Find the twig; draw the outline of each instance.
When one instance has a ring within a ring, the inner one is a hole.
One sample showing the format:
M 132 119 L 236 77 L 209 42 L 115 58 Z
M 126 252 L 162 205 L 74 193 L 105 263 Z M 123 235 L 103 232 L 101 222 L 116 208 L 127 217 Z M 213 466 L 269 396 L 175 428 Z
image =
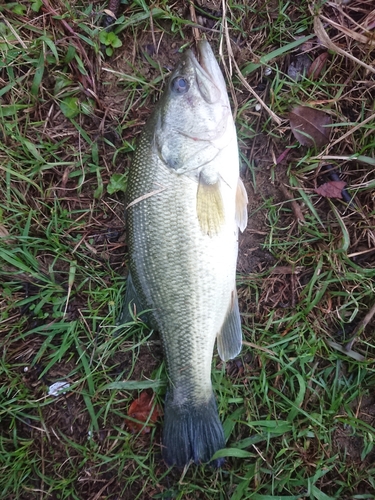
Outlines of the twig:
M 240 69 L 237 64 L 232 50 L 227 21 L 226 16 L 226 0 L 222 0 L 223 12 L 223 23 L 226 43 L 229 57 L 235 68 L 237 76 L 243 85 L 252 95 L 267 112 L 275 122 L 280 126 L 283 120 L 277 116 L 266 104 L 255 91 L 251 87 L 243 76 Z M 231 67 L 227 76 L 231 77 Z M 236 112 L 238 106 L 236 102 Z M 227 71 L 226 65 L 225 67 L 226 71 Z
M 191 19 L 194 24 L 192 26 L 192 30 L 194 39 L 196 42 L 200 40 L 201 38 L 199 30 L 197 26 L 198 26 L 197 18 L 196 16 L 195 7 L 193 1 L 191 1 L 189 6 Z
M 126 210 L 130 208 L 132 206 L 150 197 L 160 193 L 166 190 L 167 188 L 165 187 L 161 187 L 163 188 L 157 189 L 149 193 L 147 193 L 137 198 L 131 202 L 126 206 Z
M 98 500 L 103 497 L 102 496 L 103 492 L 111 485 L 116 478 L 117 477 L 112 477 L 98 492 L 98 494 L 97 492 L 93 498 L 92 496 L 92 500 Z
M 333 142 L 328 145 L 331 150 L 333 146 L 344 140 L 355 132 L 362 127 L 367 123 L 372 121 L 375 117 L 375 114 L 371 114 L 371 115 L 361 122 L 349 130 L 348 131 Z M 321 155 L 317 155 L 317 158 L 322 158 L 324 151 Z M 354 159 L 356 158 L 354 157 L 350 157 Z
M 324 46 L 328 49 L 340 54 L 341 55 L 352 60 L 356 63 L 365 68 L 372 73 L 375 73 L 375 68 L 365 63 L 351 54 L 350 52 L 342 49 L 334 43 L 331 40 L 329 36 L 325 30 L 323 24 L 320 19 L 319 16 L 315 16 L 314 21 L 314 29 L 315 33 L 319 39 L 323 46 Z
M 355 341 L 363 331 L 364 329 L 371 320 L 373 317 L 375 313 L 375 302 L 369 311 L 363 319 L 358 324 L 354 330 L 353 335 L 351 339 L 345 347 L 345 351 L 350 351 Z
M 275 356 L 275 352 L 272 351 L 266 348 L 250 342 L 244 341 L 242 341 L 242 345 L 248 346 L 254 349 L 262 351 L 274 356 Z
M 280 182 L 280 189 L 284 196 L 286 200 L 290 202 L 291 204 L 292 210 L 297 220 L 298 221 L 304 223 L 305 219 L 300 206 L 295 200 L 287 188 L 284 184 Z
M 22 47 L 22 48 L 27 49 L 27 46 L 19 36 L 17 32 L 16 31 L 3 14 L 4 13 L 0 12 L 0 16 L 2 20 L 7 26 L 9 30 L 10 30 Z

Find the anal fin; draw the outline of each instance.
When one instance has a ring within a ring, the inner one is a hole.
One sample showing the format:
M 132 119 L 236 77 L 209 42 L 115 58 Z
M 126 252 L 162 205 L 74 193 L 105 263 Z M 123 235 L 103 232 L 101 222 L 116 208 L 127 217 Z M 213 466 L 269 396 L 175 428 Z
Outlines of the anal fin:
M 131 322 L 134 322 L 136 316 L 146 309 L 142 304 L 142 302 L 135 288 L 130 271 L 127 278 L 127 283 L 125 296 L 123 309 L 118 321 L 119 325 Z M 142 315 L 142 319 L 147 323 L 147 316 Z
M 235 289 L 232 292 L 232 300 L 223 325 L 217 336 L 217 347 L 220 358 L 224 361 L 235 358 L 240 353 L 242 346 L 242 332 L 237 293 Z

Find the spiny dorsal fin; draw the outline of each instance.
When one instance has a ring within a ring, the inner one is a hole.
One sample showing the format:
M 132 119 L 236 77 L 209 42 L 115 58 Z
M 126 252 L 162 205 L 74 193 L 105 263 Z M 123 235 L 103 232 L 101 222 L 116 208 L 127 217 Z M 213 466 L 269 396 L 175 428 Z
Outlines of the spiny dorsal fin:
M 216 235 L 224 222 L 224 210 L 222 196 L 220 190 L 220 181 L 218 181 L 214 184 L 207 184 L 200 178 L 198 183 L 197 198 L 197 214 L 200 226 L 203 233 L 212 236 Z
M 235 213 L 236 223 L 242 233 L 245 230 L 248 222 L 248 214 L 247 209 L 248 199 L 245 187 L 241 179 L 239 177 L 238 181 L 236 193 L 236 208 Z

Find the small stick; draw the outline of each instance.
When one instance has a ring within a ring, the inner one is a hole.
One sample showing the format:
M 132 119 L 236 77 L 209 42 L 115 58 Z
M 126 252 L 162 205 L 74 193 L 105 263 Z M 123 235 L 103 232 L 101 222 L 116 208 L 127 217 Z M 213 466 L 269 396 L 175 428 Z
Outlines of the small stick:
M 222 0 L 223 20 L 224 31 L 227 48 L 229 59 L 230 64 L 234 63 L 233 64 L 237 75 L 242 84 L 258 102 L 267 112 L 274 121 L 280 126 L 283 120 L 277 116 L 267 105 L 261 98 L 253 89 L 246 80 L 242 74 L 240 69 L 235 59 L 232 48 L 230 38 L 226 14 L 227 5 L 225 0 Z M 225 68 L 227 72 L 228 79 L 230 82 L 232 71 L 231 66 L 228 71 L 226 67 Z M 235 109 L 234 116 L 236 115 L 238 106 L 237 102 L 235 102 Z M 225 60 L 222 58 L 223 62 Z M 222 56 L 222 52 L 220 55 Z
M 280 189 L 284 196 L 286 200 L 290 202 L 291 204 L 292 210 L 295 216 L 298 221 L 304 223 L 305 219 L 300 206 L 293 198 L 291 194 L 287 188 L 283 183 L 280 183 Z
M 63 317 L 65 318 L 67 311 L 69 303 L 69 301 L 71 293 L 74 283 L 77 265 L 77 261 L 73 260 L 70 264 L 69 274 L 68 283 L 68 290 L 65 307 Z
M 351 350 L 355 340 L 357 339 L 367 325 L 371 320 L 375 313 L 375 302 L 369 311 L 363 319 L 358 324 L 354 330 L 353 335 L 351 339 L 345 347 L 346 352 Z
M 194 24 L 193 26 L 192 24 L 192 30 L 194 39 L 196 42 L 200 40 L 201 38 L 199 30 L 197 26 L 198 26 L 197 18 L 196 16 L 195 7 L 193 1 L 191 1 L 190 4 L 190 13 L 191 19 Z
M 315 15 L 314 20 L 314 31 L 320 41 L 320 43 L 328 49 L 339 54 L 344 57 L 350 59 L 359 65 L 367 69 L 370 73 L 375 73 L 375 68 L 372 66 L 367 64 L 361 60 L 352 55 L 350 51 L 346 51 L 334 43 L 333 43 L 325 29 L 322 22 L 319 17 L 312 12 L 313 15 Z M 310 8 L 311 12 L 312 10 L 311 6 Z

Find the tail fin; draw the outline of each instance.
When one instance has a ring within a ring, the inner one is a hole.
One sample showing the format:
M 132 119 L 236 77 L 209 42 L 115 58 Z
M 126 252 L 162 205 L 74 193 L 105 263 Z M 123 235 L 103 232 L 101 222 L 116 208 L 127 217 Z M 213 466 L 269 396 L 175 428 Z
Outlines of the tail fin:
M 192 460 L 197 464 L 207 462 L 209 462 L 216 451 L 225 447 L 225 440 L 222 425 L 219 419 L 215 398 L 213 394 L 208 403 L 177 405 L 173 403 L 172 397 L 167 395 L 164 413 L 163 450 L 163 457 L 166 463 L 170 466 L 174 465 L 180 467 L 184 466 Z M 224 459 L 219 459 L 211 462 L 211 466 L 220 467 L 223 463 Z

